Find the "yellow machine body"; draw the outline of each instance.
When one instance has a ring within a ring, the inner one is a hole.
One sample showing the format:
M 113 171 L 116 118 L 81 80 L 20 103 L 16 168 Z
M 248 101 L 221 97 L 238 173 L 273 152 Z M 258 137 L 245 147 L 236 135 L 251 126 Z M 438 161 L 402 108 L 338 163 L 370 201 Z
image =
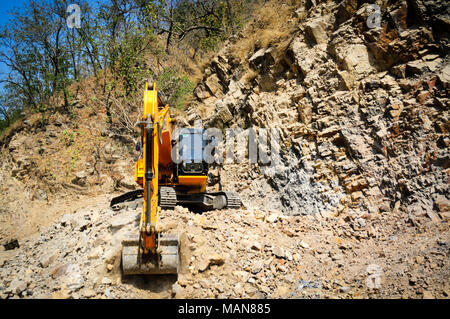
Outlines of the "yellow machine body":
M 178 272 L 179 262 L 179 240 L 177 235 L 161 234 L 158 228 L 158 221 L 161 208 L 172 209 L 178 204 L 185 205 L 200 204 L 209 209 L 234 208 L 239 208 L 241 203 L 237 194 L 233 192 L 226 192 L 206 193 L 207 179 L 207 166 L 203 166 L 202 174 L 195 173 L 172 160 L 172 145 L 173 123 L 169 110 L 169 106 L 164 104 L 157 92 L 155 83 L 150 87 L 146 83 L 143 105 L 143 112 L 141 120 L 138 124 L 141 129 L 141 155 L 135 165 L 135 182 L 140 185 L 143 189 L 119 196 L 111 201 L 111 206 L 129 198 L 134 198 L 138 192 L 143 196 L 143 209 L 140 216 L 139 236 L 122 241 L 122 266 L 124 274 L 172 274 Z

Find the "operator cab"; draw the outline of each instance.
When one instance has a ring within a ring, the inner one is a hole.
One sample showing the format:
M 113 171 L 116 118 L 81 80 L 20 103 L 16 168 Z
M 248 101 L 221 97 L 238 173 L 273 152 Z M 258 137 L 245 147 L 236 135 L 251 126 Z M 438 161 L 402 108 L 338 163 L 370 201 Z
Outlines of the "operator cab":
M 205 147 L 212 141 L 211 137 L 207 135 L 205 129 L 187 128 L 180 129 L 179 142 L 179 156 L 178 175 L 207 175 L 208 171 L 208 163 L 205 161 L 204 154 Z

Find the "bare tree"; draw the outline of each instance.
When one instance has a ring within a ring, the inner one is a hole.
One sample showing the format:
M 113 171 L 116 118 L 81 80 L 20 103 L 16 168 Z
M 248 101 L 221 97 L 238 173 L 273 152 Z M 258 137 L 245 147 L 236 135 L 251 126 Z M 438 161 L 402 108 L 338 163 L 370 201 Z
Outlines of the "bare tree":
M 233 10 L 232 5 L 230 0 L 226 0 L 228 11 L 230 21 L 232 29 L 232 34 L 235 35 L 236 33 L 236 27 L 234 19 Z

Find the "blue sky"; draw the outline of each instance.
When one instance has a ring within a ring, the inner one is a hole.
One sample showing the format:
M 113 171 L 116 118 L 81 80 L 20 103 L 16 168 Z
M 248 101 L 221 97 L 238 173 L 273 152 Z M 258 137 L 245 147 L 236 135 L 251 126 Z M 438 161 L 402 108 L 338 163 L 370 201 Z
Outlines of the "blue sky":
M 6 23 L 9 18 L 8 12 L 15 8 L 19 8 L 24 6 L 29 1 L 25 0 L 0 0 L 0 26 L 2 26 Z
M 27 0 L 0 0 L 0 27 L 3 27 L 8 21 L 10 17 L 9 13 L 17 8 L 20 9 L 25 7 L 29 1 Z M 4 76 L 8 72 L 8 68 L 2 63 L 0 63 L 0 77 Z M 99 2 L 102 3 L 107 1 L 104 0 L 86 0 L 90 5 L 95 8 Z M 0 95 L 1 93 L 2 87 L 0 83 Z M 0 50 L 2 50 L 1 46 Z
M 0 27 L 2 27 L 6 24 L 10 17 L 9 12 L 16 8 L 20 8 L 24 6 L 25 6 L 28 1 L 26 0 L 0 0 Z M 6 67 L 3 63 L 0 63 L 0 75 L 3 74 L 8 71 Z M 0 87 L 0 92 L 1 90 L 1 85 Z M 2 49 L 1 47 L 0 50 Z
M 15 8 L 21 8 L 25 6 L 29 1 L 27 0 L 0 0 L 0 26 L 3 26 L 7 21 L 9 17 L 8 12 Z M 98 0 L 90 0 L 86 1 L 88 2 L 95 7 L 96 2 L 104 2 L 106 1 Z

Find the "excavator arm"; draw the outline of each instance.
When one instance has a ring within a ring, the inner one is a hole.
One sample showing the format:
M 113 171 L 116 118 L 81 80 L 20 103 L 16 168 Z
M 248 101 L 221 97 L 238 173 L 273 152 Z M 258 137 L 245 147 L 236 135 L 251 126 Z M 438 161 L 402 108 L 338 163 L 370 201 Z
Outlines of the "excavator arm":
M 140 122 L 143 139 L 143 161 L 139 162 L 144 165 L 144 177 L 143 181 L 144 195 L 144 202 L 143 209 L 140 220 L 140 233 L 143 240 L 143 247 L 144 253 L 152 252 L 156 253 L 157 244 L 156 239 L 157 232 L 158 208 L 158 175 L 159 153 L 159 141 L 158 137 L 160 133 L 159 111 L 158 98 L 155 83 L 150 91 L 147 83 L 144 98 L 143 121 Z
M 137 124 L 141 126 L 142 148 L 142 156 L 135 165 L 135 179 L 137 183 L 143 186 L 143 209 L 140 216 L 139 239 L 132 238 L 123 241 L 122 260 L 122 267 L 125 274 L 158 274 L 177 273 L 179 264 L 179 241 L 178 236 L 162 236 L 159 231 L 158 226 L 159 213 L 161 209 L 158 204 L 159 181 L 160 177 L 159 167 L 161 162 L 165 158 L 160 158 L 160 148 L 164 149 L 164 154 L 170 153 L 171 143 L 163 143 L 163 131 L 169 131 L 168 106 L 161 107 L 162 103 L 154 83 L 150 89 L 146 83 L 142 120 Z

